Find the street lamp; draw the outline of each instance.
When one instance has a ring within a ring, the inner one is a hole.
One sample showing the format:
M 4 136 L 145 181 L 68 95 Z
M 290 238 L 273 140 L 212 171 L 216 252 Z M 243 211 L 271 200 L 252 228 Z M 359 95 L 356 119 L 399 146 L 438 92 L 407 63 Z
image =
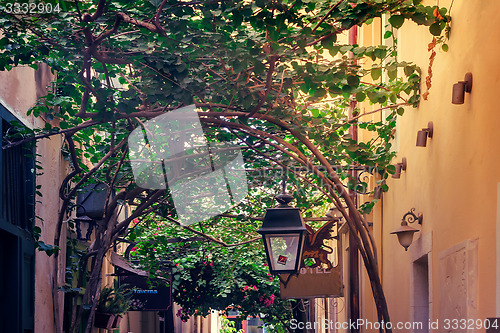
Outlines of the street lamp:
M 91 241 L 92 232 L 96 224 L 96 220 L 100 220 L 104 216 L 106 199 L 107 199 L 108 187 L 105 183 L 98 183 L 96 184 L 91 184 L 85 187 L 77 196 L 76 211 L 76 218 L 74 218 L 77 236 L 77 239 L 81 241 Z
M 74 218 L 76 228 L 77 238 L 78 240 L 83 241 L 90 241 L 91 239 L 92 232 L 95 224 L 95 221 L 87 216 L 80 216 L 82 217 L 78 217 Z
M 257 232 L 262 235 L 269 266 L 270 273 L 274 275 L 279 274 L 291 274 L 295 273 L 299 270 L 302 259 L 304 240 L 307 230 L 298 208 L 292 207 L 287 204 L 294 199 L 288 194 L 284 193 L 275 197 L 280 205 L 275 208 L 271 208 L 267 209 L 262 226 Z
M 413 239 L 413 235 L 415 232 L 419 232 L 419 230 L 408 226 L 408 223 L 413 223 L 417 220 L 419 224 L 422 224 L 423 218 L 423 214 L 415 215 L 415 208 L 413 208 L 405 214 L 402 219 L 401 226 L 390 234 L 396 234 L 400 243 L 405 249 L 405 252 L 411 244 Z

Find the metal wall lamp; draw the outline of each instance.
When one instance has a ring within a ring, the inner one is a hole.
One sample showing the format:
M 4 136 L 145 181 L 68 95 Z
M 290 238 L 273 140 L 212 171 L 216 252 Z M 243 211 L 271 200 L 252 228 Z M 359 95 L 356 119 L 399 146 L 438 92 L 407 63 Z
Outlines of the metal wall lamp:
M 418 131 L 417 135 L 416 146 L 419 147 L 426 147 L 427 138 L 432 138 L 433 136 L 433 122 L 431 121 L 432 122 L 428 122 L 428 127 L 426 128 L 421 129 L 423 130 Z
M 411 208 L 407 213 L 405 213 L 402 219 L 401 226 L 390 234 L 396 234 L 398 238 L 399 243 L 404 247 L 406 252 L 411 243 L 413 239 L 413 235 L 415 232 L 419 232 L 419 230 L 408 226 L 408 223 L 413 223 L 416 221 L 421 225 L 423 221 L 423 214 L 415 215 L 415 208 Z
M 465 92 L 470 93 L 472 88 L 473 79 L 472 78 L 472 73 L 468 72 L 465 76 L 464 81 L 460 81 L 457 83 L 453 85 L 452 98 L 452 103 L 455 104 L 464 104 L 464 100 Z
M 407 161 L 406 157 L 402 157 L 402 162 L 395 164 L 395 168 L 396 168 L 395 172 L 392 176 L 392 178 L 394 178 L 399 179 L 402 171 L 406 171 L 407 167 Z
M 90 241 L 92 237 L 92 233 L 96 223 L 96 221 L 92 219 L 87 216 L 80 216 L 82 217 L 78 217 L 74 218 L 76 228 L 77 238 L 78 240 L 83 241 Z

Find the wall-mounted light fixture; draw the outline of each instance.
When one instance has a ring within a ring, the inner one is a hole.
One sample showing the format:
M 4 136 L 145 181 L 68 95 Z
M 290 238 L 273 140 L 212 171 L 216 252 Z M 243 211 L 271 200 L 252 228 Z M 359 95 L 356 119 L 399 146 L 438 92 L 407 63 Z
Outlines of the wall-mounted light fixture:
M 374 188 L 373 195 L 373 199 L 374 199 L 378 200 L 382 198 L 382 195 L 384 191 L 384 185 L 387 183 L 385 182 L 387 181 L 383 180 Z
M 453 85 L 452 98 L 452 103 L 455 104 L 464 104 L 464 100 L 465 92 L 469 93 L 471 92 L 473 79 L 472 78 L 472 73 L 468 72 L 465 76 L 464 81 L 460 81 L 457 83 Z
M 427 128 L 423 128 L 422 130 L 418 131 L 417 136 L 416 146 L 419 147 L 426 147 L 427 138 L 432 138 L 433 136 L 433 122 L 429 122 Z
M 97 222 L 87 216 L 80 216 L 82 217 L 78 217 L 74 218 L 76 228 L 77 238 L 78 240 L 83 241 L 90 241 L 92 237 L 92 233 L 96 223 Z
M 405 214 L 402 219 L 401 226 L 390 234 L 396 234 L 398 238 L 400 244 L 404 247 L 406 252 L 411 243 L 413 239 L 413 233 L 420 231 L 407 225 L 410 223 L 414 223 L 416 220 L 421 225 L 423 221 L 423 214 L 415 215 L 415 208 L 413 208 Z
M 395 164 L 395 168 L 396 168 L 395 172 L 392 176 L 392 178 L 394 178 L 399 179 L 402 171 L 406 171 L 407 167 L 407 162 L 406 157 L 402 157 L 402 162 Z

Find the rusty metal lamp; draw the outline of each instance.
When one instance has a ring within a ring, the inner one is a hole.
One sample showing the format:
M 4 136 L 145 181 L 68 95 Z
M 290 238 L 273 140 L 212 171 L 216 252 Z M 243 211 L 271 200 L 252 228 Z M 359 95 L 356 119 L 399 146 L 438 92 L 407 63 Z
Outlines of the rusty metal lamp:
M 407 161 L 406 157 L 402 157 L 402 162 L 395 164 L 395 168 L 396 168 L 395 172 L 392 176 L 392 178 L 394 178 L 399 179 L 402 171 L 406 171 L 407 167 Z
M 87 216 L 80 216 L 82 217 L 78 217 L 74 218 L 76 230 L 77 238 L 80 241 L 90 241 L 92 237 L 92 233 L 96 223 L 96 221 L 91 218 Z
M 413 240 L 413 235 L 415 232 L 419 232 L 419 230 L 408 226 L 408 223 L 414 223 L 416 220 L 421 226 L 423 219 L 423 214 L 414 214 L 415 208 L 413 208 L 405 214 L 402 219 L 401 226 L 390 234 L 396 234 L 398 238 L 399 243 L 404 247 L 406 252 Z
M 432 138 L 433 136 L 433 122 L 429 122 L 427 128 L 423 128 L 422 130 L 418 131 L 417 135 L 416 146 L 419 147 L 426 147 L 427 138 Z
M 470 93 L 472 88 L 472 73 L 468 72 L 465 76 L 464 81 L 460 81 L 457 83 L 453 85 L 452 96 L 452 103 L 455 104 L 464 104 L 464 102 L 465 92 Z
M 292 274 L 299 271 L 301 263 L 305 237 L 308 232 L 306 228 L 302 217 L 298 208 L 292 207 L 288 205 L 294 198 L 285 192 L 275 197 L 280 205 L 275 208 L 271 208 L 267 209 L 262 226 L 257 232 L 261 234 L 263 239 L 270 273 L 274 275 L 279 274 Z

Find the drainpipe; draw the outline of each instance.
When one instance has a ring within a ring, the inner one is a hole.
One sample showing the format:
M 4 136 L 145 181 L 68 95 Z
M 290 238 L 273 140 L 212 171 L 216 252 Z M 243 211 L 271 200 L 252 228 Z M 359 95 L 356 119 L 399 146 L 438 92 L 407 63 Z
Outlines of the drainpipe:
M 349 311 L 349 317 L 352 322 L 356 322 L 360 317 L 359 281 L 359 252 L 354 239 L 354 236 L 350 231 L 349 236 Z M 353 26 L 349 31 L 349 45 L 357 44 L 358 36 L 358 26 Z M 349 120 L 353 117 L 353 114 L 356 107 L 356 101 L 353 97 L 350 102 L 348 113 Z M 358 129 L 356 125 L 354 125 L 350 128 L 349 133 L 356 142 L 358 139 Z M 358 206 L 356 191 L 350 190 L 350 196 L 356 207 Z M 350 172 L 350 176 L 354 178 L 357 177 L 357 171 L 353 167 Z M 350 331 L 352 333 L 359 333 L 359 328 L 355 328 Z M 355 64 L 355 60 L 353 58 L 353 64 Z

